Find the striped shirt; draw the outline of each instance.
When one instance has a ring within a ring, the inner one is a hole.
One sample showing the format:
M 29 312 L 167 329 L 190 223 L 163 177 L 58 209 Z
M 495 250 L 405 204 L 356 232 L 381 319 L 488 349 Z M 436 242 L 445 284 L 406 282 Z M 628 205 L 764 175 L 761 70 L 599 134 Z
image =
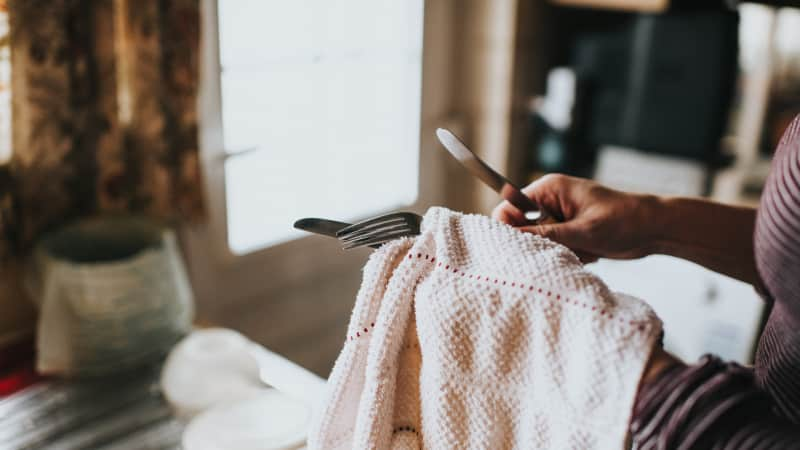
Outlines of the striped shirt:
M 631 425 L 633 449 L 800 449 L 800 115 L 787 128 L 775 153 L 757 214 L 754 241 L 756 264 L 762 285 L 759 289 L 771 308 L 767 323 L 758 343 L 754 368 L 746 368 L 708 355 L 695 365 L 678 364 L 665 371 L 655 380 L 641 387 Z

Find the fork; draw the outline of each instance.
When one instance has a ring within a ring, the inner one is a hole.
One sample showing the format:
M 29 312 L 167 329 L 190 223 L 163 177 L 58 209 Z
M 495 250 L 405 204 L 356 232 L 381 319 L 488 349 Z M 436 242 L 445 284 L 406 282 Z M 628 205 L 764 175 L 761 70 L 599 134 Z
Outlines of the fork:
M 395 212 L 368 219 L 348 226 L 337 231 L 336 236 L 342 243 L 345 250 L 366 246 L 381 244 L 398 238 L 420 234 L 420 225 L 423 218 L 417 214 L 409 212 Z

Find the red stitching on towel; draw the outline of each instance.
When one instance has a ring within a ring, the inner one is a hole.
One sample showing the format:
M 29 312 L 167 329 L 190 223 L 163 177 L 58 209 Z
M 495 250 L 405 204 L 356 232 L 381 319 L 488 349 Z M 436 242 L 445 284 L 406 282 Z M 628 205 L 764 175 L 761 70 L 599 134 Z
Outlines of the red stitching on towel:
M 589 308 L 590 305 L 584 302 L 580 302 L 576 299 L 571 299 L 564 296 L 563 301 L 567 303 L 571 303 L 582 308 Z M 489 282 L 496 284 L 508 285 L 508 281 L 490 277 L 483 275 L 483 281 Z M 541 288 L 536 288 L 530 284 L 527 291 L 535 291 L 544 294 L 549 297 L 553 296 L 553 291 L 545 291 Z M 526 285 L 523 283 L 510 282 L 511 287 L 517 287 L 524 290 Z M 599 315 L 604 316 L 608 313 L 608 318 L 613 320 L 615 316 L 604 309 L 602 309 Z M 482 275 L 469 274 L 470 279 L 474 278 L 480 282 Z M 562 300 L 562 295 L 556 293 L 555 299 L 559 301 Z M 622 317 L 617 318 L 621 324 L 627 323 Z M 634 327 L 637 322 L 632 320 L 627 322 Z M 639 330 L 643 331 L 647 328 L 643 325 L 639 325 Z M 452 273 L 459 273 L 459 268 L 454 268 Z M 597 306 L 591 306 L 592 311 L 597 311 Z M 461 275 L 462 277 L 468 274 L 462 270 Z M 445 269 L 449 271 L 450 265 L 446 265 Z M 431 262 L 435 261 L 434 256 L 430 260 Z M 437 266 L 442 266 L 441 261 Z M 429 255 L 425 255 L 427 260 Z
M 452 273 L 456 274 L 460 273 L 462 277 L 468 275 L 470 279 L 481 280 L 495 284 L 508 285 L 507 281 L 498 279 L 483 275 L 468 274 L 464 271 L 454 267 Z M 626 322 L 624 318 L 618 317 L 617 319 L 620 324 L 634 326 L 638 325 L 637 329 L 641 332 L 645 331 L 647 327 L 644 325 L 632 320 Z M 564 296 L 563 302 L 578 305 L 583 308 L 589 308 L 590 305 L 584 302 L 580 302 L 576 299 L 571 299 Z M 548 297 L 552 297 L 553 291 L 545 291 L 541 288 L 536 288 L 532 285 L 528 285 L 528 291 L 531 292 L 535 290 L 539 293 L 543 293 Z M 510 286 L 524 290 L 526 286 L 524 283 L 511 282 Z M 435 264 L 436 258 L 426 253 L 425 260 Z M 347 338 L 351 341 L 361 336 L 361 332 L 356 332 L 355 337 L 352 335 Z M 561 294 L 555 294 L 555 300 L 562 300 Z M 607 311 L 603 308 L 600 312 L 600 316 L 605 316 Z M 608 318 L 614 320 L 614 315 L 608 312 Z M 451 267 L 448 263 L 444 268 L 449 272 Z M 597 311 L 597 306 L 591 306 L 591 311 Z M 422 254 L 417 252 L 417 258 L 422 259 Z M 409 253 L 408 258 L 413 260 L 413 254 Z M 373 321 L 370 325 L 371 328 L 376 327 Z M 363 333 L 368 333 L 368 328 L 364 328 Z M 438 262 L 437 266 L 441 267 L 443 262 Z
M 393 434 L 396 434 L 402 432 L 410 432 L 418 436 L 419 436 L 419 433 L 415 427 L 409 426 L 398 426 L 393 429 Z
M 350 335 L 346 340 L 347 341 L 348 340 L 352 341 L 356 338 L 361 337 L 361 333 L 362 332 L 358 331 L 354 335 Z M 369 332 L 369 329 L 365 327 L 364 329 L 363 327 L 363 333 L 365 334 Z M 376 323 L 372 322 L 371 322 L 369 326 L 370 328 L 374 328 Z

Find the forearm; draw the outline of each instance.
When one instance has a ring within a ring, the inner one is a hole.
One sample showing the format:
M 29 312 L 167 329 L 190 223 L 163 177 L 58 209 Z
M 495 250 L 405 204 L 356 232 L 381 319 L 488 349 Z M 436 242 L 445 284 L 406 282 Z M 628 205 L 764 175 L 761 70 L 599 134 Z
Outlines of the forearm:
M 700 199 L 686 198 L 655 197 L 650 198 L 652 213 L 653 244 L 652 253 L 666 254 L 686 259 L 718 272 L 755 285 L 758 277 L 755 265 L 753 246 L 753 236 L 756 213 L 756 209 L 720 204 Z

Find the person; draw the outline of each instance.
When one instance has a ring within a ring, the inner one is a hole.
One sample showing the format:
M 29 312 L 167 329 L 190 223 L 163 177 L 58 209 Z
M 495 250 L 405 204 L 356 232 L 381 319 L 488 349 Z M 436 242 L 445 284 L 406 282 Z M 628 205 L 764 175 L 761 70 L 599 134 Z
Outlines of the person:
M 546 175 L 522 190 L 546 210 L 563 219 L 559 223 L 529 224 L 521 213 L 505 201 L 495 209 L 492 217 L 522 230 L 549 238 L 571 248 L 583 262 L 590 262 L 600 258 L 631 259 L 653 254 L 665 254 L 687 259 L 710 269 L 752 284 L 763 297 L 769 312 L 767 322 L 758 342 L 754 367 L 744 367 L 707 354 L 697 364 L 686 364 L 659 348 L 654 350 L 639 386 L 630 427 L 633 449 L 737 449 L 800 448 L 800 119 L 799 115 L 788 127 L 775 153 L 758 209 L 725 205 L 701 199 L 660 197 L 619 192 L 588 180 L 561 175 Z

